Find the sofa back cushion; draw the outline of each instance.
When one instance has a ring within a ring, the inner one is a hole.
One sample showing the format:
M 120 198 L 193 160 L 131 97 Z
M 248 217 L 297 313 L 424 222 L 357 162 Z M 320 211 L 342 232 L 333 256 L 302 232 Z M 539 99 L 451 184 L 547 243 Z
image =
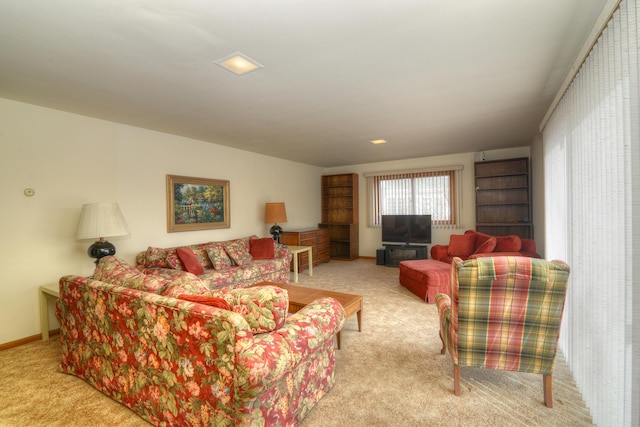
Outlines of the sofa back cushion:
M 167 262 L 167 249 L 163 248 L 156 248 L 150 246 L 145 253 L 144 258 L 144 262 L 143 266 L 150 268 L 172 268 Z
M 162 293 L 168 285 L 166 281 L 150 275 L 146 275 L 136 268 L 128 264 L 115 256 L 107 256 L 100 259 L 94 271 L 93 279 L 116 285 L 154 293 Z
M 489 238 L 485 240 L 484 241 L 484 242 L 478 245 L 476 241 L 476 248 L 474 252 L 474 254 L 478 254 L 489 253 L 493 252 L 497 244 L 497 238 L 495 237 L 489 236 Z
M 455 257 L 456 256 L 465 259 L 469 257 L 473 253 L 475 249 L 475 234 L 468 234 L 456 235 L 454 234 L 450 236 L 450 240 L 447 252 L 449 256 Z
M 522 242 L 520 237 L 516 235 L 510 235 L 506 236 L 496 236 L 497 241 L 496 246 L 493 252 L 519 252 L 522 246 Z

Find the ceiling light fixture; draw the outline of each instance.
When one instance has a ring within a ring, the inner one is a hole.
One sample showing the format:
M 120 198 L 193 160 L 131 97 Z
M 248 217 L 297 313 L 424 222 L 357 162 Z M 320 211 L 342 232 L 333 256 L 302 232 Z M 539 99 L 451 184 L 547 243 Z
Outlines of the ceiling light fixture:
M 263 68 L 263 66 L 259 63 L 245 55 L 239 52 L 235 52 L 230 55 L 215 61 L 216 64 L 232 72 L 237 75 L 243 75 L 258 69 Z
M 387 142 L 386 140 L 382 139 L 379 139 L 375 140 L 371 140 L 370 143 L 378 145 L 376 144 L 383 144 Z

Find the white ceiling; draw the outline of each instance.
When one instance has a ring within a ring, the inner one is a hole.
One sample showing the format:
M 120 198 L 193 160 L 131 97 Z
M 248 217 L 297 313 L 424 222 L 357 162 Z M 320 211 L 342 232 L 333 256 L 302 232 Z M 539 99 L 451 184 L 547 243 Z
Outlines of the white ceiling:
M 529 145 L 592 27 L 606 0 L 179 0 L 0 0 L 0 97 L 7 98 L 193 138 L 304 163 L 325 167 Z M 215 61 L 239 50 L 265 67 L 241 77 L 216 66 Z M 390 142 L 374 146 L 367 141 L 382 138 Z

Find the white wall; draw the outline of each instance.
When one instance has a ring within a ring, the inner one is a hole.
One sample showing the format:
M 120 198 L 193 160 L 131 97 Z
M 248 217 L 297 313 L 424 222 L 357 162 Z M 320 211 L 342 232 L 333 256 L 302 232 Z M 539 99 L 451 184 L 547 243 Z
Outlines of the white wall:
M 448 244 L 450 234 L 460 234 L 468 229 L 475 229 L 475 192 L 474 163 L 481 160 L 480 152 L 466 153 L 442 156 L 417 158 L 413 159 L 362 164 L 324 169 L 324 174 L 359 173 L 359 256 L 375 257 L 377 248 L 382 247 L 381 229 L 369 227 L 368 222 L 367 202 L 368 198 L 365 173 L 458 165 L 463 165 L 462 178 L 462 191 L 461 220 L 459 229 L 432 229 L 432 244 Z M 485 161 L 524 157 L 529 157 L 529 147 L 519 147 L 510 149 L 484 151 Z
M 285 201 L 289 222 L 283 225 L 284 229 L 314 226 L 320 221 L 320 168 L 238 150 L 222 146 L 12 101 L 0 98 L 0 191 L 2 203 L 0 211 L 0 272 L 0 344 L 39 334 L 38 286 L 57 282 L 61 276 L 69 274 L 91 275 L 94 265 L 86 253 L 89 242 L 76 242 L 75 233 L 82 203 L 109 201 L 118 202 L 132 232 L 130 238 L 110 239 L 117 246 L 117 255 L 132 263 L 136 253 L 150 246 L 171 246 L 240 237 L 252 234 L 267 236 L 270 225 L 263 223 L 264 203 L 270 201 Z M 166 174 L 230 180 L 231 229 L 171 233 L 166 232 Z M 35 189 L 35 197 L 26 197 L 22 191 L 28 187 Z

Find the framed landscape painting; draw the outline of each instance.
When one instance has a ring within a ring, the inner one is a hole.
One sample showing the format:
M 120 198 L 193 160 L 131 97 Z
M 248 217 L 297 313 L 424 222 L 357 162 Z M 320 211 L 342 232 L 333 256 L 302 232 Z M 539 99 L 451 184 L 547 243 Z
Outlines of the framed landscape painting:
M 222 228 L 230 228 L 230 198 L 229 181 L 171 175 L 167 175 L 167 232 L 175 232 Z

